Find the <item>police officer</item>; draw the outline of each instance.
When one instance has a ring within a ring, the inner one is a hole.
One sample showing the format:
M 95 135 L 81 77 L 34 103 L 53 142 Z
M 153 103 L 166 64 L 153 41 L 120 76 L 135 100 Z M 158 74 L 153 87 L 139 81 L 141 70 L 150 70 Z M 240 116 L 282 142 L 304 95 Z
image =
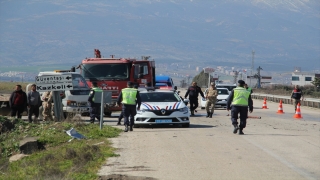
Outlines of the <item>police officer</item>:
M 213 82 L 211 82 L 211 88 L 210 86 L 206 92 L 206 102 L 205 106 L 207 113 L 207 117 L 206 115 L 207 119 L 209 116 L 211 119 L 214 112 L 214 109 L 218 94 L 216 89 L 215 87 L 215 83 Z M 211 104 L 211 110 L 210 112 L 209 108 Z
M 134 120 L 134 116 L 135 116 L 137 112 L 136 111 L 137 109 L 140 110 L 141 103 L 141 99 L 139 93 L 139 92 L 137 89 L 133 88 L 133 83 L 129 81 L 127 84 L 127 88 L 122 89 L 122 90 L 119 95 L 117 100 L 117 104 L 118 106 L 121 102 L 122 104 L 122 111 L 124 119 L 125 130 L 123 131 L 128 132 L 128 126 L 130 126 L 130 131 L 133 131 Z M 129 116 L 130 118 L 130 124 L 129 121 Z M 138 103 L 138 108 L 137 106 Z
M 248 116 L 248 105 L 249 107 L 249 112 L 252 113 L 253 109 L 253 102 L 251 98 L 251 93 L 244 88 L 244 86 L 245 82 L 243 80 L 239 80 L 238 83 L 238 87 L 234 88 L 229 96 L 227 100 L 227 108 L 228 112 L 231 108 L 231 120 L 234 127 L 233 134 L 234 132 L 235 135 L 240 128 L 239 135 L 244 135 L 243 130 L 246 126 L 246 120 Z M 240 124 L 238 127 L 238 121 L 237 121 L 239 112 L 240 114 Z
M 253 93 L 252 88 L 250 88 L 245 82 L 244 87 L 244 88 L 252 94 Z
M 99 121 L 100 120 L 100 116 L 101 110 L 100 112 L 101 107 L 101 103 L 95 102 L 100 94 L 101 97 L 102 89 L 99 88 L 97 82 L 92 82 L 93 87 L 92 88 L 89 95 L 88 99 L 88 103 L 90 107 L 91 107 L 89 113 L 90 111 L 90 123 L 94 123 L 96 117 Z
M 121 125 L 121 121 L 123 117 L 123 113 L 122 110 L 118 118 L 118 122 L 117 125 Z M 137 85 L 136 83 L 134 86 L 135 89 L 138 89 L 139 87 L 138 83 Z
M 185 95 L 185 97 L 186 99 L 189 94 L 190 106 L 191 115 L 195 115 L 194 114 L 195 109 L 198 107 L 198 97 L 200 92 L 201 95 L 203 99 L 204 97 L 204 95 L 201 89 L 197 84 L 196 82 L 192 82 L 192 86 L 189 87 Z

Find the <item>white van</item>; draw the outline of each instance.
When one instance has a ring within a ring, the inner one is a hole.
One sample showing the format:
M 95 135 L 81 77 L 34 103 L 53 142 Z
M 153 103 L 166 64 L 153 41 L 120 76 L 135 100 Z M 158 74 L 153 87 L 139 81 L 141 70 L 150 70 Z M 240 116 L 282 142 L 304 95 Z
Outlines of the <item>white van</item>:
M 39 76 L 62 75 L 72 75 L 72 84 L 74 85 L 74 89 L 77 89 L 75 90 L 64 90 L 60 92 L 60 95 L 62 99 L 64 117 L 67 118 L 67 117 L 71 118 L 76 114 L 89 113 L 89 111 L 90 107 L 89 107 L 87 102 L 90 91 L 90 89 L 84 78 L 77 72 L 55 72 L 49 71 L 51 72 L 41 72 L 37 75 Z M 42 92 L 39 93 L 42 94 Z

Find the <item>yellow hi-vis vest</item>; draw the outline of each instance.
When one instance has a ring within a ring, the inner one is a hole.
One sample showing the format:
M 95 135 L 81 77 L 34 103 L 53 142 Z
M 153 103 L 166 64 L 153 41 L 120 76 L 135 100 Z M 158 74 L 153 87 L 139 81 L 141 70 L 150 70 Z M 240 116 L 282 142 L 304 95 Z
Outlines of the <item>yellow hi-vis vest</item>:
M 251 93 L 252 88 L 248 87 L 247 91 L 249 91 Z
M 97 87 L 93 87 L 92 89 L 95 93 L 94 92 L 94 97 L 92 99 L 93 102 L 97 103 L 101 103 L 101 98 L 103 90 Z
M 248 106 L 248 99 L 250 95 L 250 92 L 246 90 L 247 89 L 240 87 L 238 87 L 234 89 L 234 94 L 232 102 L 232 105 L 239 106 Z
M 131 88 L 125 88 L 123 89 L 122 90 L 122 102 L 123 104 L 132 105 L 136 105 L 136 101 L 137 89 Z

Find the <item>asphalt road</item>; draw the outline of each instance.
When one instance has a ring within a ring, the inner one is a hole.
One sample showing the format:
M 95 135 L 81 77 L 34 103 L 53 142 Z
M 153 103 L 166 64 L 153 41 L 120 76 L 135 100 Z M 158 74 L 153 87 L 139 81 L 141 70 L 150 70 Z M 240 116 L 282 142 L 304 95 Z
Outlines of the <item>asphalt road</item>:
M 233 128 L 228 111 L 221 109 L 216 109 L 212 118 L 205 118 L 206 112 L 199 108 L 195 116 L 191 117 L 191 124 L 189 128 L 166 126 L 159 127 L 155 126 L 140 128 L 134 128 L 133 132 L 123 132 L 119 137 L 110 139 L 119 156 L 110 158 L 106 162 L 101 168 L 98 174 L 102 176 L 111 176 L 120 179 L 130 179 L 143 180 L 147 179 L 180 180 L 193 180 L 197 179 L 206 180 L 242 179 L 263 180 L 286 179 L 290 180 L 311 179 L 320 179 L 320 110 L 307 107 L 301 107 L 301 119 L 294 119 L 294 109 L 292 105 L 283 104 L 284 114 L 277 114 L 279 103 L 267 102 L 268 109 L 262 109 L 263 101 L 254 100 L 254 112 L 248 115 L 262 118 L 248 118 L 247 126 L 244 130 L 245 135 L 232 134 Z M 104 117 L 104 124 L 124 129 L 124 126 L 116 126 L 118 113 L 114 113 L 112 117 Z M 89 117 L 81 117 L 86 121 Z
M 244 131 L 245 135 L 232 134 L 233 128 L 230 119 L 229 112 L 225 110 L 215 110 L 212 120 L 205 117 L 205 110 L 198 109 L 197 115 L 191 118 L 191 124 L 189 128 L 173 127 L 169 126 L 163 127 L 155 127 L 135 128 L 133 132 L 123 132 L 120 137 L 111 140 L 119 156 L 110 158 L 100 170 L 99 175 L 115 175 L 145 179 L 149 178 L 175 180 L 192 180 L 199 179 L 203 180 L 220 179 L 257 179 L 261 180 L 280 179 L 320 179 L 320 110 L 306 107 L 301 108 L 302 119 L 294 119 L 294 109 L 292 105 L 283 105 L 284 114 L 276 114 L 279 104 L 266 102 L 268 109 L 261 109 L 264 101 L 254 100 L 254 112 L 249 116 L 258 116 L 262 119 L 250 118 Z M 125 129 L 123 126 L 116 126 L 117 118 L 105 118 L 105 124 Z

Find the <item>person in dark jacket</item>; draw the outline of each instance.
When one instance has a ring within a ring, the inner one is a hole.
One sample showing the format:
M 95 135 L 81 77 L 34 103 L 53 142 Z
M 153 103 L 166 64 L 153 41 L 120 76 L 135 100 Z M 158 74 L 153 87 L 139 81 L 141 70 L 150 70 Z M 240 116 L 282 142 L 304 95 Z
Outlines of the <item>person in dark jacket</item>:
M 189 94 L 190 106 L 191 115 L 194 115 L 195 110 L 198 106 L 198 97 L 200 92 L 201 95 L 203 99 L 204 97 L 204 95 L 200 87 L 199 86 L 198 87 L 196 82 L 192 82 L 192 86 L 189 87 L 185 95 L 185 97 L 186 99 Z
M 41 105 L 40 93 L 37 91 L 36 90 L 36 85 L 34 84 L 31 85 L 31 90 L 29 91 L 27 95 L 28 113 L 28 117 L 29 123 L 32 123 L 32 117 L 33 113 L 35 115 L 35 119 L 34 122 L 37 122 L 37 120 L 39 116 L 39 108 Z
M 17 114 L 17 118 L 19 118 L 21 119 L 23 111 L 26 109 L 27 105 L 27 96 L 25 92 L 23 91 L 22 90 L 21 85 L 16 85 L 15 91 L 12 93 L 9 99 L 9 103 L 11 110 L 11 117 L 15 117 Z
M 139 93 L 139 92 L 137 89 L 133 88 L 133 83 L 129 81 L 127 84 L 127 88 L 122 89 L 118 97 L 117 101 L 117 105 L 121 105 L 119 104 L 122 103 L 122 111 L 124 119 L 125 130 L 123 131 L 128 132 L 128 126 L 130 126 L 130 131 L 133 131 L 134 119 L 135 114 L 136 116 L 137 110 L 136 112 L 137 109 L 140 110 L 141 103 L 141 99 Z M 130 119 L 130 124 L 129 121 L 129 117 Z
M 234 88 L 231 92 L 227 100 L 227 111 L 231 110 L 231 118 L 232 124 L 234 128 L 233 132 L 235 135 L 240 128 L 239 135 L 244 135 L 243 130 L 246 126 L 246 120 L 248 116 L 248 106 L 249 108 L 249 112 L 252 113 L 253 109 L 253 102 L 251 97 L 251 93 L 245 88 L 244 87 L 245 82 L 243 80 L 239 80 L 238 83 L 238 87 Z M 238 114 L 240 114 L 240 124 L 238 127 Z
M 297 105 L 299 102 L 300 104 L 303 99 L 303 93 L 301 89 L 300 89 L 298 85 L 296 85 L 295 84 L 294 89 L 291 94 L 291 102 L 293 101 L 294 106 L 295 110 L 296 113 Z

